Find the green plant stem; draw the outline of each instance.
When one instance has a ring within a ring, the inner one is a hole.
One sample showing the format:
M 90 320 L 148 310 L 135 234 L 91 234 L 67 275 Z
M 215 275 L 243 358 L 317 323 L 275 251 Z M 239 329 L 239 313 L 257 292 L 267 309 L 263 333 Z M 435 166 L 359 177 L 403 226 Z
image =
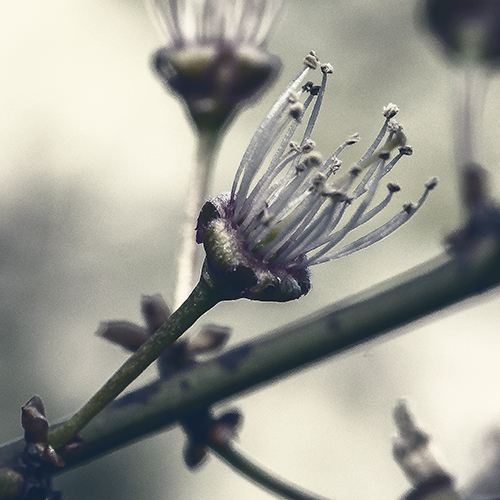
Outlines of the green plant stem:
M 190 296 L 185 301 L 170 317 L 165 324 L 122 365 L 90 400 L 76 413 L 68 420 L 49 433 L 49 443 L 57 450 L 78 433 L 152 363 L 156 360 L 163 350 L 176 340 L 201 316 L 221 300 L 218 296 L 202 277 Z
M 102 412 L 80 433 L 85 443 L 81 453 L 66 458 L 67 467 L 54 473 L 60 473 L 152 433 L 173 425 L 184 415 L 272 381 L 309 364 L 385 334 L 397 328 L 482 292 L 500 284 L 500 248 L 496 242 L 479 245 L 474 252 L 455 258 L 443 255 L 364 292 L 346 299 L 315 314 L 230 350 L 212 360 L 200 363 L 194 368 L 148 386 L 126 395 L 111 404 Z M 0 463 L 8 465 L 15 463 L 24 443 L 20 440 L 0 447 Z
M 245 477 L 251 480 L 270 492 L 287 499 L 292 500 L 326 500 L 326 498 L 306 491 L 294 484 L 280 478 L 257 463 L 234 445 L 221 446 L 212 444 L 210 447 L 220 458 Z
M 207 200 L 207 195 L 212 175 L 215 160 L 222 132 L 217 131 L 197 130 L 197 148 L 195 160 L 188 187 L 184 220 L 181 231 L 181 241 L 178 259 L 177 279 L 174 295 L 174 308 L 178 307 L 185 299 L 193 288 L 201 260 L 195 239 L 195 228 L 197 219 L 202 206 Z

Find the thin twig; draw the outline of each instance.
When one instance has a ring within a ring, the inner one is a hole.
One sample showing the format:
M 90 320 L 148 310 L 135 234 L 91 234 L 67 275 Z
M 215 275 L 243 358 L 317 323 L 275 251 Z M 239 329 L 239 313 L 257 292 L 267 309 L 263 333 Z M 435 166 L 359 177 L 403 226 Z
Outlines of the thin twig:
M 101 411 L 113 400 L 152 363 L 156 360 L 163 351 L 176 340 L 200 317 L 220 301 L 218 296 L 202 277 L 190 296 L 185 301 L 168 319 L 163 326 L 136 351 L 124 363 L 92 397 L 83 407 L 68 420 L 49 434 L 49 443 L 56 449 L 64 445 L 82 429 Z

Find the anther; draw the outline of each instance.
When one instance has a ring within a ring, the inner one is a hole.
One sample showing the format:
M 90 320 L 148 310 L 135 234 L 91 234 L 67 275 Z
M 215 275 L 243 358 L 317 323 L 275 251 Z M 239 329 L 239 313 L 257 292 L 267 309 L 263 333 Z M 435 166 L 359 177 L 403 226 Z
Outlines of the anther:
M 293 91 L 289 93 L 288 100 L 290 103 L 294 103 L 298 101 L 299 99 L 299 95 L 297 94 L 298 93 Z
M 399 109 L 395 104 L 391 103 L 387 104 L 389 105 L 383 107 L 383 116 L 389 119 L 393 118 L 399 111 Z
M 347 137 L 346 142 L 347 145 L 352 145 L 356 143 L 360 140 L 360 137 L 358 133 L 356 133 Z
M 307 167 L 306 163 L 303 161 L 302 161 L 298 163 L 295 168 L 296 170 L 296 174 L 297 174 L 301 173 L 305 171 Z
M 319 193 L 323 194 L 323 189 L 325 185 L 326 181 L 326 175 L 321 173 L 316 173 L 311 180 L 311 185 L 309 188 L 309 192 L 312 192 Z
M 388 130 L 391 132 L 399 132 L 403 130 L 403 125 L 398 122 L 392 119 L 391 119 L 388 124 Z
M 321 173 L 318 173 L 314 175 L 311 181 L 313 187 L 317 188 L 324 185 L 326 181 L 326 177 L 325 175 Z
M 309 92 L 312 87 L 313 87 L 314 83 L 311 81 L 307 81 L 302 87 L 302 91 L 305 92 Z
M 335 157 L 332 162 L 332 168 L 334 171 L 338 170 L 341 166 L 342 165 L 342 161 L 339 158 Z
M 417 207 L 415 203 L 411 202 L 407 203 L 406 202 L 403 206 L 404 211 L 409 214 L 411 214 Z
M 319 85 L 313 85 L 309 90 L 310 94 L 313 96 L 314 96 L 318 95 L 321 89 L 321 86 Z
M 427 190 L 431 190 L 435 188 L 437 186 L 438 182 L 438 177 L 432 177 L 424 184 Z
M 307 139 L 301 149 L 303 153 L 309 153 L 312 151 L 313 151 L 316 146 L 315 142 L 313 140 L 309 139 Z
M 289 109 L 289 113 L 292 118 L 297 120 L 301 118 L 304 111 L 304 107 L 302 103 L 298 102 L 292 103 Z
M 356 166 L 351 167 L 351 168 L 349 171 L 350 174 L 354 177 L 358 176 L 361 173 L 362 169 L 360 166 L 354 165 Z
M 326 175 L 329 176 L 336 173 L 340 168 L 340 167 L 342 164 L 342 162 L 336 158 L 334 158 L 332 162 L 328 165 L 328 167 L 325 171 Z
M 295 152 L 300 152 L 301 150 L 299 143 L 294 141 L 291 141 L 288 146 L 290 150 L 297 151 Z
M 401 190 L 401 188 L 399 184 L 392 182 L 391 182 L 387 184 L 387 188 L 389 191 L 389 192 L 393 193 L 397 192 Z
M 404 155 L 411 156 L 413 153 L 413 147 L 408 145 L 404 145 L 406 146 L 402 146 L 398 149 L 401 154 Z
M 326 63 L 321 65 L 321 69 L 322 73 L 327 74 L 332 74 L 333 72 L 333 67 L 330 63 Z
M 321 165 L 323 161 L 321 154 L 317 152 L 313 152 L 304 158 L 303 162 L 307 168 L 312 168 L 317 167 Z
M 313 70 L 317 68 L 318 60 L 318 59 L 314 51 L 310 51 L 310 53 L 305 57 L 303 61 L 305 65 L 313 69 Z

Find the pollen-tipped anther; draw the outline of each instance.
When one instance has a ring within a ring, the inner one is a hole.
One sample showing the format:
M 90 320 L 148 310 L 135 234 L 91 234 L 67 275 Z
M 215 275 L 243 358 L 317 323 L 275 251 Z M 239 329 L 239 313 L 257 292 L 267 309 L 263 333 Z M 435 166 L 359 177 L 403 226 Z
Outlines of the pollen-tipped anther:
M 406 213 L 410 214 L 416 210 L 417 206 L 416 204 L 412 202 L 408 202 L 403 205 L 403 209 Z
M 301 151 L 306 154 L 312 152 L 316 146 L 316 143 L 312 140 L 311 139 L 307 139 L 302 146 Z
M 314 51 L 310 51 L 309 54 L 307 54 L 303 60 L 304 64 L 312 69 L 316 69 L 319 62 L 319 61 Z
M 425 184 L 426 189 L 431 190 L 435 188 L 438 184 L 438 180 L 439 181 L 438 177 L 431 177 Z
M 413 154 L 413 147 L 409 145 L 405 145 L 398 148 L 399 152 L 403 155 L 410 156 Z
M 392 182 L 391 182 L 387 184 L 387 188 L 389 191 L 389 192 L 393 193 L 397 192 L 401 190 L 401 188 L 399 184 Z
M 309 90 L 310 95 L 315 96 L 317 96 L 319 93 L 321 89 L 321 86 L 319 85 L 313 85 Z
M 289 109 L 289 113 L 292 118 L 296 120 L 299 120 L 302 116 L 304 111 L 304 107 L 302 103 L 298 102 L 294 102 L 296 103 L 291 104 Z
M 303 160 L 303 161 L 307 168 L 313 168 L 318 167 L 322 164 L 323 160 L 322 156 L 319 152 L 313 151 L 313 152 L 307 155 Z
M 383 107 L 383 116 L 389 119 L 393 118 L 399 111 L 399 109 L 395 104 L 391 103 L 387 104 L 389 105 Z
M 358 142 L 359 142 L 360 138 L 358 132 L 347 137 L 346 142 L 347 145 L 352 145 Z
M 333 67 L 330 63 L 326 63 L 321 65 L 321 72 L 325 74 L 332 74 L 333 72 Z

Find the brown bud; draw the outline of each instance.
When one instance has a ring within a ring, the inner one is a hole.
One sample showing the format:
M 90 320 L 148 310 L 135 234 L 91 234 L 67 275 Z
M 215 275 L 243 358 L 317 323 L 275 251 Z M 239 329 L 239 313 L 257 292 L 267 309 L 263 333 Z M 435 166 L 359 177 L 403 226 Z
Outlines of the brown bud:
M 40 397 L 35 395 L 21 408 L 22 412 L 22 426 L 25 431 L 25 438 L 26 442 L 33 443 L 44 442 L 45 444 L 48 440 L 48 422 L 45 414 L 45 410 L 43 402 Z
M 150 335 L 157 330 L 165 323 L 170 316 L 171 312 L 167 304 L 161 295 L 162 294 L 156 294 L 151 296 L 142 296 L 141 301 L 141 307 L 142 313 L 148 327 Z
M 194 337 L 188 344 L 188 349 L 193 355 L 206 353 L 215 351 L 221 348 L 225 345 L 229 338 L 231 331 L 230 327 L 212 324 L 203 326 L 199 334 Z
M 99 327 L 96 334 L 104 338 L 121 346 L 130 351 L 135 351 L 148 340 L 149 335 L 146 329 L 138 325 L 128 321 L 110 321 L 108 322 L 102 322 Z

